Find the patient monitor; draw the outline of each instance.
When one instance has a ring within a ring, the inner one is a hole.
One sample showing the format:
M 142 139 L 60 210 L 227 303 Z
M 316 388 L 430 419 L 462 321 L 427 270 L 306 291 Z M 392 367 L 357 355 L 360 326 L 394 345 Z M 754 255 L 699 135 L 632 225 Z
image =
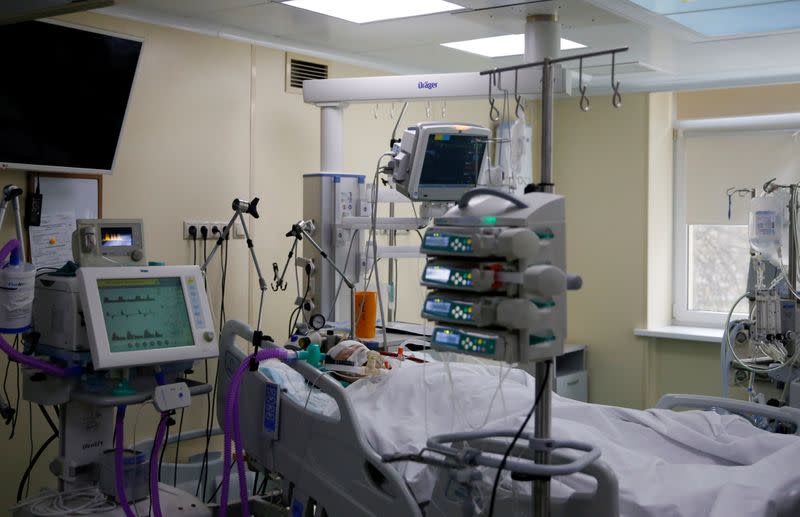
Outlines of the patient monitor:
M 476 187 L 479 174 L 481 170 L 488 141 L 491 134 L 490 129 L 470 124 L 459 124 L 438 122 L 426 123 L 418 124 L 406 130 L 403 134 L 399 148 L 389 166 L 393 171 L 393 177 L 398 191 L 414 201 L 456 201 L 467 191 Z
M 200 270 L 198 266 L 158 266 L 149 268 L 80 268 L 77 275 L 80 288 L 80 296 L 86 322 L 90 352 L 95 370 L 122 368 L 215 357 L 218 352 L 217 338 Z
M 141 219 L 77 219 L 77 228 L 73 233 L 72 243 L 74 260 L 82 266 L 109 266 L 146 265 L 146 260 L 143 236 L 143 224 Z

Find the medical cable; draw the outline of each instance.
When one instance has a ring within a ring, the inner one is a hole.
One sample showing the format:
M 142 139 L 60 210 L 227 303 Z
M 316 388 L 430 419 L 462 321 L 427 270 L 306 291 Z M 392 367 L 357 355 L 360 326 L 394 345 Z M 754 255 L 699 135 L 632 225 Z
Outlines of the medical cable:
M 161 449 L 158 464 L 158 480 L 161 481 L 163 460 L 166 452 L 167 446 L 169 442 L 170 430 L 171 425 L 175 423 L 172 419 L 170 414 L 167 421 L 165 437 L 164 441 L 164 445 Z M 177 467 L 175 470 L 177 471 Z
M 725 336 L 721 342 L 721 358 L 720 362 L 721 372 L 723 397 L 728 399 L 729 393 L 729 381 L 730 359 L 727 353 L 728 349 L 726 345 L 727 335 L 731 333 L 736 336 L 745 326 L 748 320 L 738 320 L 738 321 L 731 322 L 732 329 L 730 326 L 725 332 Z
M 383 158 L 389 156 L 394 156 L 391 152 L 381 154 L 377 161 L 372 187 L 372 206 L 370 236 L 373 254 L 372 252 L 373 263 L 363 289 L 367 291 L 373 272 L 375 277 L 377 295 L 382 327 L 382 338 L 384 350 L 388 348 L 386 332 L 386 324 L 385 313 L 382 294 L 381 293 L 377 251 L 377 220 L 378 198 L 378 180 L 381 170 L 380 163 Z M 357 313 L 359 315 L 363 314 L 363 310 L 366 298 L 364 298 Z
M 497 396 L 502 390 L 503 384 L 514 367 L 511 363 L 504 371 L 502 365 L 498 366 L 498 384 L 492 396 L 482 423 L 476 426 L 469 421 L 467 414 L 458 403 L 458 394 L 455 388 L 455 384 L 452 375 L 452 371 L 450 367 L 450 360 L 444 361 L 445 369 L 452 394 L 451 400 L 453 404 L 453 408 L 462 418 L 464 422 L 472 431 L 481 430 L 487 425 Z M 503 397 L 503 403 L 505 406 L 505 400 Z
M 550 385 L 550 376 L 553 362 L 549 359 L 546 363 L 546 368 L 545 377 L 542 381 L 539 388 L 536 393 L 534 403 L 506 450 L 499 466 L 497 470 L 493 484 L 488 517 L 494 516 L 494 509 L 496 496 L 502 471 L 506 464 L 508 458 L 522 433 L 523 433 L 534 413 L 544 392 Z
M 173 486 L 177 488 L 177 478 L 178 468 L 179 454 L 182 432 L 184 418 L 185 408 L 181 408 L 178 429 L 177 438 L 175 446 L 174 464 L 173 475 Z
M 310 291 L 310 278 L 307 278 L 307 286 L 301 299 L 300 302 L 290 314 L 289 319 L 289 326 L 287 336 L 291 336 L 296 328 L 297 323 L 299 319 L 300 314 L 302 313 L 303 307 L 307 299 L 308 295 Z
M 330 321 L 343 284 L 345 279 L 340 275 L 339 282 L 331 305 L 328 313 L 326 317 L 326 321 Z M 347 270 L 351 256 L 351 252 L 355 241 L 360 232 L 356 229 L 351 237 L 342 271 L 347 272 Z M 298 297 L 299 295 L 299 287 L 298 288 Z M 299 280 L 297 285 L 299 286 Z
M 200 489 L 201 483 L 203 488 L 202 496 L 205 500 L 208 475 L 208 461 L 211 437 L 213 425 L 213 415 L 217 400 L 217 392 L 219 381 L 219 367 L 217 367 L 215 375 L 215 381 L 210 397 L 207 396 L 208 409 L 206 417 L 205 435 L 206 441 L 201 462 L 201 467 L 195 492 L 196 497 L 200 497 Z M 221 289 L 221 307 L 220 334 L 224 325 L 225 311 L 224 306 L 227 278 L 229 251 L 229 232 L 221 249 L 221 263 L 225 265 L 222 272 Z M 178 443 L 181 437 L 183 417 L 183 409 L 181 412 L 181 422 L 179 426 Z M 204 362 L 206 370 L 206 381 L 208 380 L 207 371 L 208 364 L 206 359 Z M 176 447 L 176 465 L 177 459 L 179 444 Z M 175 475 L 177 475 L 177 466 L 175 470 Z
M 29 513 L 36 517 L 60 517 L 64 515 L 87 515 L 108 512 L 117 508 L 116 504 L 109 500 L 97 487 L 93 486 L 68 491 L 60 492 L 48 489 L 44 494 L 17 504 L 8 509 L 13 513 L 17 509 L 26 508 Z
M 33 464 L 34 449 L 33 426 L 33 414 L 32 403 L 30 400 L 28 403 L 29 410 L 28 412 L 29 434 L 29 466 Z M 23 483 L 25 486 L 25 496 L 28 497 L 29 495 L 30 486 L 29 483 L 25 484 Z M 22 484 L 21 486 L 18 488 L 22 488 Z
M 27 480 L 29 483 L 29 480 L 33 469 L 41 456 L 50 444 L 58 438 L 58 433 L 52 433 L 39 448 L 29 464 L 18 486 L 17 495 L 17 502 L 21 501 L 23 488 Z
M 213 500 L 216 495 L 219 491 L 222 485 L 222 481 L 220 481 L 214 490 L 206 501 L 205 500 L 206 504 L 210 504 Z M 238 463 L 238 458 L 234 458 L 231 467 L 229 471 Z
M 200 227 L 200 231 L 202 239 L 203 259 L 204 264 L 207 262 L 208 258 L 207 246 L 208 230 L 207 226 L 204 225 Z M 207 276 L 203 274 L 204 284 L 205 290 L 208 291 Z
M 730 354 L 739 365 L 746 370 L 753 373 L 770 373 L 786 367 L 794 363 L 800 356 L 800 346 L 795 346 L 795 350 L 791 359 L 785 362 L 779 362 L 777 366 L 761 368 L 753 366 L 749 364 L 739 357 L 734 348 L 731 342 L 729 332 L 724 332 L 724 337 Z M 731 323 L 731 319 L 735 309 L 742 300 L 749 296 L 749 293 L 745 293 L 736 300 L 728 312 L 725 324 L 724 329 L 728 329 Z

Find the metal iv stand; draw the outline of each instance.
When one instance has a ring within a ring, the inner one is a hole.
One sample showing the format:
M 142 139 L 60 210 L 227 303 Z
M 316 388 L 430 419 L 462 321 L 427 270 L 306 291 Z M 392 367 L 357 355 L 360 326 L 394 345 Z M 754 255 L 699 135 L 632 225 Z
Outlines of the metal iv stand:
M 16 235 L 17 240 L 20 242 L 20 256 L 23 262 L 26 261 L 25 251 L 19 202 L 19 198 L 23 192 L 22 188 L 12 185 L 6 185 L 2 191 L 2 199 L 0 202 L 0 229 L 2 226 L 8 204 L 11 201 L 14 211 Z M 8 425 L 16 411 L 0 395 L 0 416 Z
M 479 75 L 489 75 L 489 90 L 490 118 L 497 112 L 491 86 L 496 83 L 495 76 L 503 72 L 511 71 L 518 72 L 521 68 L 542 67 L 541 162 L 541 177 L 539 185 L 533 187 L 538 191 L 552 193 L 554 185 L 552 179 L 553 115 L 554 98 L 553 83 L 554 79 L 552 65 L 577 59 L 580 63 L 580 84 L 581 98 L 579 104 L 582 111 L 588 111 L 589 104 L 582 78 L 583 59 L 608 55 L 612 57 L 611 70 L 612 104 L 616 109 L 622 105 L 621 95 L 619 91 L 620 83 L 615 80 L 615 57 L 617 53 L 627 52 L 628 46 L 608 50 L 574 55 L 555 59 L 545 58 L 541 61 L 483 71 Z M 548 369 L 552 367 L 553 358 L 536 362 L 534 374 L 537 381 L 546 379 L 547 385 L 543 386 L 542 395 L 535 409 L 534 438 L 550 439 L 552 412 L 552 375 L 548 375 Z M 550 478 L 533 479 L 533 515 L 537 517 L 550 517 Z M 551 455 L 549 451 L 536 451 L 534 455 L 536 463 L 546 465 L 550 463 Z M 519 104 L 519 97 L 515 87 L 514 95 Z
M 250 202 L 240 199 L 234 199 L 232 203 L 233 215 L 221 233 L 210 253 L 201 267 L 201 271 L 205 276 L 208 266 L 218 250 L 227 239 L 234 225 L 237 217 L 241 223 L 243 231 L 245 235 L 247 245 L 258 277 L 258 281 L 260 292 L 260 299 L 256 329 L 254 332 L 253 341 L 255 352 L 258 352 L 261 341 L 265 338 L 261 329 L 261 324 L 263 309 L 264 297 L 268 285 L 262 273 L 259 262 L 254 250 L 254 245 L 244 218 L 244 214 L 248 214 L 257 219 L 259 215 L 256 209 L 260 198 L 256 197 Z M 253 358 L 250 365 L 251 371 L 257 369 L 257 364 Z M 272 341 L 268 336 L 266 339 Z
M 21 244 L 20 253 L 22 260 L 26 261 L 21 215 L 20 211 L 19 198 L 23 192 L 22 188 L 12 185 L 6 185 L 2 191 L 2 201 L 0 201 L 0 227 L 2 227 L 8 203 L 11 202 L 14 210 L 15 221 L 16 237 Z
M 351 339 L 355 339 L 356 334 L 355 331 L 356 322 L 355 313 L 355 297 L 356 285 L 347 276 L 335 263 L 315 240 L 311 236 L 308 230 L 312 232 L 316 229 L 312 221 L 300 221 L 292 226 L 292 229 L 285 235 L 288 237 L 295 236 L 295 245 L 304 237 L 319 252 L 321 257 L 341 276 L 343 281 L 350 290 L 351 294 L 350 299 L 350 329 Z M 283 273 L 276 283 L 280 286 L 283 281 L 283 276 L 286 271 L 285 267 Z

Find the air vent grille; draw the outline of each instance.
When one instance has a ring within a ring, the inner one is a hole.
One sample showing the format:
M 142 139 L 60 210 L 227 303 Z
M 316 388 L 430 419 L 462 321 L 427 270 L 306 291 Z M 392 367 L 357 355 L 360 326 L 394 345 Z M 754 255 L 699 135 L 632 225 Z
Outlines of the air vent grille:
M 289 58 L 289 64 L 287 74 L 287 88 L 301 90 L 304 81 L 314 79 L 328 79 L 328 65 L 324 63 L 310 61 L 305 59 Z

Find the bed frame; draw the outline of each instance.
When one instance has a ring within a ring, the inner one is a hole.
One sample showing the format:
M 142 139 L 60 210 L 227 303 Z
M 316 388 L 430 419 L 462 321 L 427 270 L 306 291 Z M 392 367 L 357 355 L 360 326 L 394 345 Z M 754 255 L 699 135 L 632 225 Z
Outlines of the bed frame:
M 332 398 L 338 404 L 340 419 L 334 419 L 309 410 L 298 404 L 261 373 L 245 375 L 240 391 L 240 421 L 243 445 L 251 468 L 278 475 L 284 480 L 284 507 L 289 506 L 291 517 L 358 517 L 362 516 L 401 517 L 462 515 L 463 500 L 451 490 L 458 473 L 442 468 L 431 501 L 418 503 L 401 474 L 367 443 L 344 389 L 339 383 L 303 361 L 291 364 L 308 382 Z M 575 493 L 567 500 L 552 499 L 552 515 L 618 517 L 618 485 L 616 477 L 605 462 L 597 460 L 581 472 L 597 480 L 597 490 L 591 494 Z M 254 329 L 239 321 L 227 321 L 221 339 L 218 372 L 217 418 L 222 421 L 230 378 L 246 355 L 236 344 L 237 337 L 251 343 Z M 503 452 L 506 442 L 491 440 L 476 440 L 470 444 L 488 452 Z M 250 508 L 258 515 L 275 515 L 263 501 L 253 500 Z M 553 464 L 569 463 L 575 459 L 573 454 L 557 451 L 553 455 Z M 518 446 L 514 454 L 522 458 L 529 457 L 533 450 Z M 499 501 L 496 510 L 501 516 L 509 502 Z

